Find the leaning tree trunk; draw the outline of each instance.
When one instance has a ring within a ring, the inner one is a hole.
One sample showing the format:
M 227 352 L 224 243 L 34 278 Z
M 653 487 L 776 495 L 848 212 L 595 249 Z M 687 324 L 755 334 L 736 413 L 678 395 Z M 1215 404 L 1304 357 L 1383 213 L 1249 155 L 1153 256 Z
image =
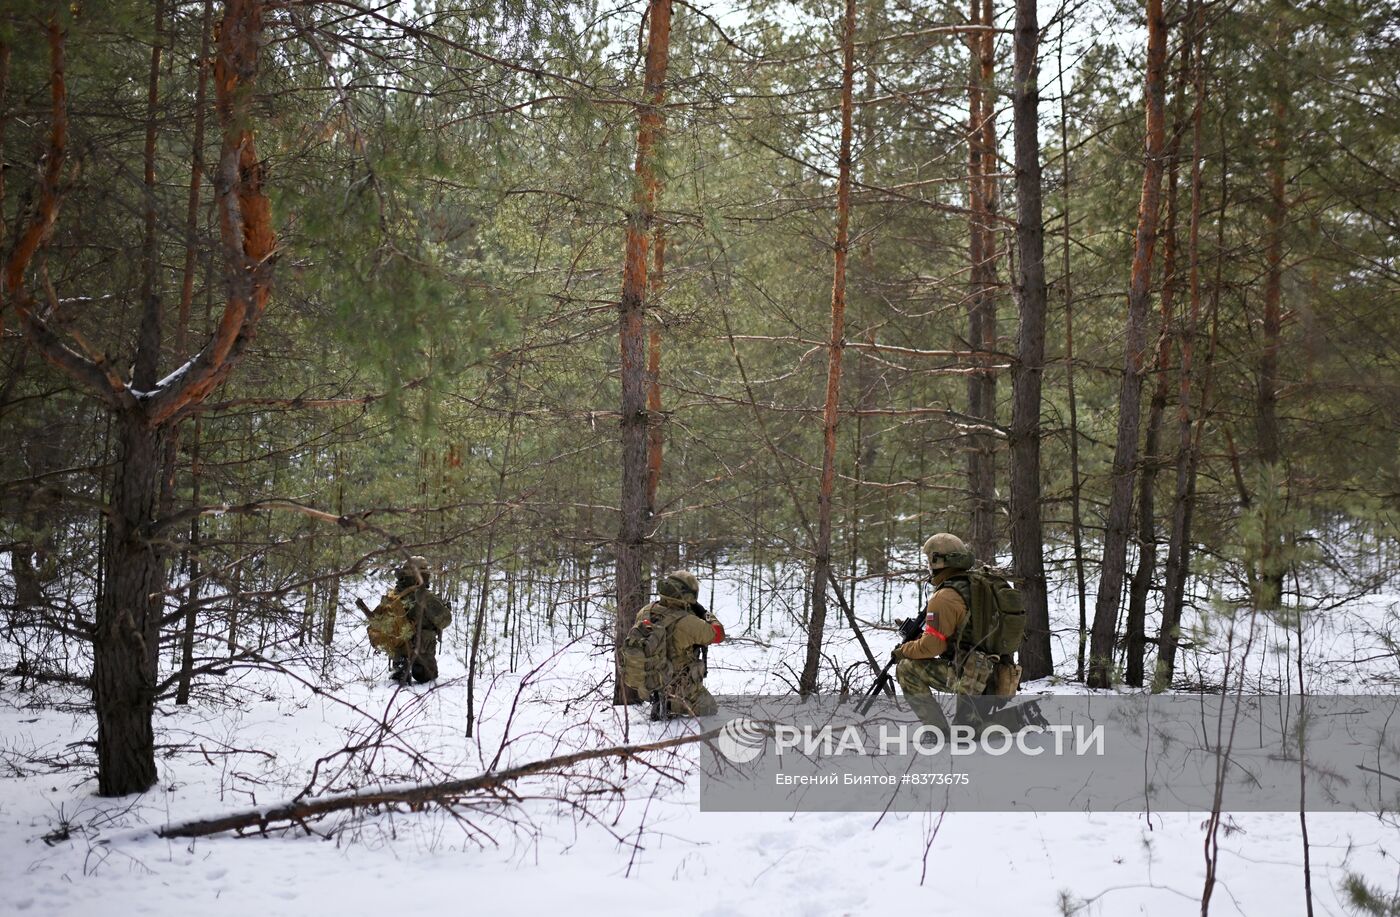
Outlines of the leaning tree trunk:
M 656 148 L 663 125 L 662 107 L 669 56 L 669 41 L 672 7 L 671 0 L 651 0 L 648 11 L 649 28 L 645 62 L 644 99 L 640 106 L 633 202 L 626 229 L 622 292 L 618 311 L 621 359 L 621 467 L 620 523 L 616 546 L 616 577 L 615 664 L 614 703 L 627 703 L 634 699 L 621 680 L 621 643 L 645 600 L 644 566 L 646 550 L 649 415 L 646 402 L 645 379 L 646 359 L 645 316 L 648 287 L 648 253 L 657 200 Z
M 811 607 L 805 659 L 799 680 L 799 693 L 804 697 L 816 692 L 827 608 L 826 599 L 831 570 L 832 497 L 835 471 L 836 431 L 839 419 L 839 400 L 841 365 L 844 348 L 844 319 L 846 303 L 846 274 L 849 234 L 854 65 L 855 0 L 846 0 L 842 40 L 843 58 L 840 150 L 837 195 L 837 227 L 835 243 L 826 393 L 823 421 L 823 458 L 818 500 L 818 518 Z
M 1010 529 L 1014 570 L 1024 582 L 1027 611 L 1027 639 L 1019 655 L 1025 678 L 1041 678 L 1053 673 L 1044 564 L 1041 509 L 1039 424 L 1044 363 L 1047 288 L 1045 275 L 1040 152 L 1038 134 L 1038 28 L 1036 0 L 1016 0 L 1013 106 L 1016 176 L 1019 315 L 1017 355 L 1012 382 Z
M 1119 418 L 1101 572 L 1091 636 L 1088 685 L 1102 688 L 1111 687 L 1114 646 L 1117 634 L 1117 620 L 1126 569 L 1126 550 L 1131 517 L 1141 415 L 1141 397 L 1146 349 L 1146 327 L 1151 288 L 1151 266 L 1156 237 L 1163 162 L 1164 131 L 1163 124 L 1166 30 L 1161 0 L 1147 0 L 1148 31 L 1145 88 L 1146 113 L 1144 174 L 1128 301 L 1124 369 L 1119 396 Z

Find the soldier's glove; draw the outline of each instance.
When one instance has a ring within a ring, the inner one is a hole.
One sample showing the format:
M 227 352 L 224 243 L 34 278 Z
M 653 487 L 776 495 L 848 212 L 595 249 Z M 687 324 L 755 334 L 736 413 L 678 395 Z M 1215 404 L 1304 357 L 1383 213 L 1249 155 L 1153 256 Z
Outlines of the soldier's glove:
M 906 658 L 902 651 L 902 647 L 895 647 L 891 653 L 891 659 L 897 662 L 905 659 Z
M 899 630 L 904 642 L 908 642 L 919 639 L 922 634 L 922 627 L 921 616 L 904 619 L 899 622 Z

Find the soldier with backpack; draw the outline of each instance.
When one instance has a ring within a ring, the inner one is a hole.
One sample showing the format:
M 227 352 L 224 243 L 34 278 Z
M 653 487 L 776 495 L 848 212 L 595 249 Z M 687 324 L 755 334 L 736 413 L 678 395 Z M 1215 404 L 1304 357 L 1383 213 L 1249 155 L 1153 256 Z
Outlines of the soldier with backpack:
M 709 716 L 717 713 L 718 705 L 703 683 L 706 672 L 705 648 L 724 639 L 724 627 L 698 600 L 699 582 L 691 572 L 680 570 L 667 574 L 658 585 L 658 599 L 640 611 L 632 628 L 624 638 L 621 654 L 623 682 L 652 703 L 651 720 L 660 720 L 678 716 Z
M 395 587 L 384 598 L 370 615 L 367 626 L 372 644 L 391 656 L 391 680 L 406 684 L 410 678 L 419 683 L 434 681 L 438 676 L 436 649 L 439 638 L 452 619 L 446 602 L 429 590 L 429 571 L 427 559 L 414 555 L 397 570 Z
M 968 699 L 988 694 L 1006 698 L 1015 694 L 1021 670 L 1012 660 L 1025 632 L 1024 601 L 1005 578 L 986 566 L 975 570 L 975 559 L 959 537 L 942 532 L 929 538 L 922 547 L 934 589 L 922 614 L 902 623 L 901 635 L 906 641 L 894 650 L 895 676 L 913 710 L 925 724 L 947 731 L 947 721 L 933 691 L 952 693 L 957 699 L 957 720 L 976 727 L 984 720 Z

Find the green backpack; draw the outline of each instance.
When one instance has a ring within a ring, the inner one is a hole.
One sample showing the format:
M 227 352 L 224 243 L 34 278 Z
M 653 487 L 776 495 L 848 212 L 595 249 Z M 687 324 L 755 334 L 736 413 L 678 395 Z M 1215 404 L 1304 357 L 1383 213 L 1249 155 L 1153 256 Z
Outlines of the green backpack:
M 974 649 L 1009 660 L 1011 655 L 1019 650 L 1025 633 L 1026 619 L 1024 596 L 1012 586 L 1007 576 L 987 565 L 951 577 L 946 583 L 956 589 L 967 604 L 969 612 L 956 638 L 957 645 L 966 649 Z
M 635 623 L 625 636 L 621 648 L 622 671 L 624 684 L 636 691 L 645 699 L 661 689 L 670 681 L 671 669 L 669 650 L 670 626 L 674 619 L 674 614 L 667 611 L 659 611 Z

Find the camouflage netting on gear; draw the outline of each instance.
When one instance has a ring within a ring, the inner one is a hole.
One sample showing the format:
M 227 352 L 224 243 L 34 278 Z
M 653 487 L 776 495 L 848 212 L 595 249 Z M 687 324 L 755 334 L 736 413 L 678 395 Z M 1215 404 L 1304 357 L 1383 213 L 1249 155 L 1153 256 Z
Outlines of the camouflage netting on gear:
M 412 642 L 414 627 L 407 617 L 407 609 L 399 593 L 391 591 L 381 601 L 367 621 L 367 630 L 370 642 L 377 649 L 391 656 L 405 654 Z

